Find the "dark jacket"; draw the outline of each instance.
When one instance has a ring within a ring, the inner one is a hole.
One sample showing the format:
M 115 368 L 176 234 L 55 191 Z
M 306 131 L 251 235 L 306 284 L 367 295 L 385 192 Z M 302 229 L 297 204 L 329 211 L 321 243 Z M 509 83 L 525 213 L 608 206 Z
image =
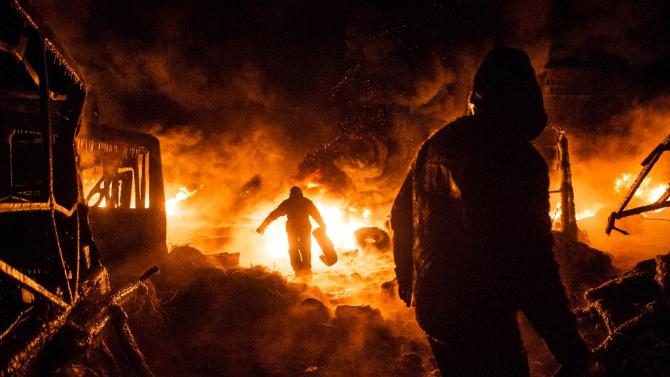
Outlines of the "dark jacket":
M 311 200 L 303 196 L 292 196 L 280 203 L 280 204 L 276 209 L 271 212 L 263 222 L 264 226 L 270 223 L 279 217 L 286 215 L 287 219 L 286 228 L 290 230 L 305 230 L 309 231 L 311 228 L 311 224 L 309 220 L 309 216 L 312 216 L 317 223 L 322 227 L 326 226 L 318 210 Z
M 528 141 L 505 131 L 505 127 L 484 117 L 470 116 L 458 119 L 437 132 L 423 145 L 394 202 L 391 217 L 396 270 L 401 293 L 407 302 L 414 296 L 419 323 L 426 329 L 432 327 L 424 314 L 447 320 L 451 308 L 466 304 L 472 294 L 481 296 L 482 291 L 498 290 L 507 292 L 519 289 L 544 270 L 550 270 L 555 275 L 557 267 L 553 257 L 549 213 L 547 166 L 543 159 Z

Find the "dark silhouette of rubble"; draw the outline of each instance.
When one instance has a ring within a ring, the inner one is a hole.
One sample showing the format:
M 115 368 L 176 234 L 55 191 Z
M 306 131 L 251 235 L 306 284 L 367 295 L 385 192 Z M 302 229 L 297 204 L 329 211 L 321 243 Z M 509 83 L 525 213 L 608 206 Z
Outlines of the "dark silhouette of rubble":
M 668 295 L 670 284 L 670 254 L 665 254 L 639 263 L 631 270 L 587 292 L 586 297 L 590 307 L 581 313 L 584 333 L 597 332 L 606 335 L 595 351 L 596 356 L 600 363 L 600 372 L 602 376 L 666 376 L 670 370 L 670 301 Z
M 376 309 L 370 306 L 334 305 L 317 289 L 301 283 L 291 283 L 279 274 L 262 267 L 242 268 L 238 267 L 222 268 L 215 260 L 190 247 L 178 247 L 170 253 L 154 286 L 160 303 L 158 310 L 162 317 L 150 313 L 156 310 L 139 301 L 129 308 L 130 323 L 147 358 L 157 376 L 350 376 L 386 376 L 419 377 L 435 370 L 427 345 L 418 342 L 409 335 L 400 333 L 397 326 Z
M 570 238 L 566 237 L 560 232 L 554 232 L 554 255 L 560 267 L 559 272 L 568 297 L 573 308 L 581 307 L 585 305 L 584 294 L 588 289 L 595 287 L 615 277 L 619 272 L 612 264 L 610 256 L 599 250 L 590 247 L 583 243 L 574 241 Z

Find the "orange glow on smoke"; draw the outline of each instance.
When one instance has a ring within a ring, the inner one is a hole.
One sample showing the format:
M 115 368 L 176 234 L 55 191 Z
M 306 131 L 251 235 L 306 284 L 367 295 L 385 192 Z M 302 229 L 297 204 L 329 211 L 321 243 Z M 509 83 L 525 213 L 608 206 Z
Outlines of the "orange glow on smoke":
M 597 213 L 603 206 L 598 203 L 591 205 L 591 208 L 587 208 L 580 211 L 576 213 L 575 217 L 577 221 L 578 221 L 594 217 Z M 550 217 L 554 220 L 554 224 L 557 224 L 556 220 L 560 220 L 562 214 L 561 203 L 559 201 L 556 206 L 550 213 Z
M 642 183 L 634 195 L 640 205 L 652 204 L 658 201 L 669 187 L 665 184 L 653 184 L 653 178 L 647 177 Z M 628 191 L 633 184 L 636 177 L 634 174 L 626 172 L 619 175 L 615 180 L 613 186 L 613 191 L 620 196 Z M 577 221 L 595 217 L 599 210 L 603 208 L 603 205 L 599 203 L 591 203 L 590 207 L 577 212 L 576 217 Z M 551 218 L 555 220 L 560 219 L 562 213 L 560 201 L 550 213 Z M 660 209 L 652 212 L 660 212 L 664 209 Z M 582 204 L 577 202 L 577 205 Z
M 653 178 L 647 177 L 640 185 L 634 196 L 644 204 L 651 204 L 657 202 L 667 190 L 668 186 L 667 184 L 660 184 L 652 185 Z M 615 180 L 614 189 L 617 193 L 626 193 L 633 184 L 635 177 L 632 173 L 623 173 Z M 659 212 L 664 209 L 660 209 L 653 212 Z
M 584 210 L 576 214 L 576 216 L 575 216 L 577 221 L 595 216 L 596 212 L 595 210 L 587 209 Z
M 180 187 L 177 193 L 173 197 L 166 200 L 165 205 L 166 215 L 170 217 L 180 217 L 182 214 L 180 206 L 180 203 L 192 196 L 198 191 L 196 190 L 190 191 L 185 187 Z

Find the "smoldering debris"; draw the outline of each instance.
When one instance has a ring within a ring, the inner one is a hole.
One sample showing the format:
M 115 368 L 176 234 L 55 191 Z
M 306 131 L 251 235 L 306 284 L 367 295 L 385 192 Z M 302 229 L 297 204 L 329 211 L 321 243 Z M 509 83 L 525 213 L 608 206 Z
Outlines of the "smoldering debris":
M 589 309 L 580 313 L 582 327 L 590 329 L 586 333 L 601 334 L 600 343 L 594 352 L 601 364 L 601 376 L 656 376 L 667 375 L 670 365 L 670 302 L 668 294 L 670 285 L 670 254 L 665 254 L 639 263 L 631 270 L 587 292 L 586 297 L 590 305 Z
M 585 305 L 584 294 L 588 289 L 595 287 L 613 278 L 618 275 L 619 271 L 613 266 L 611 257 L 607 254 L 599 250 L 593 248 L 581 242 L 577 242 L 567 239 L 559 232 L 554 232 L 554 254 L 557 261 L 560 266 L 559 272 L 567 294 L 573 308 L 581 307 Z
M 389 271 L 371 271 L 366 275 L 358 273 L 345 274 L 333 272 L 315 276 L 315 284 L 328 279 L 328 295 L 314 286 L 289 282 L 279 274 L 262 267 L 240 268 L 224 268 L 211 256 L 204 255 L 194 248 L 185 246 L 173 249 L 155 285 L 161 316 L 146 313 L 142 303 L 129 310 L 133 327 L 150 363 L 158 375 L 209 376 L 381 376 L 423 376 L 436 375 L 434 361 L 423 336 L 412 320 L 411 311 L 402 311 L 396 296 L 396 288 Z M 608 280 L 617 273 L 606 254 L 585 245 L 563 242 L 557 235 L 556 252 L 564 281 L 573 297 L 582 297 L 585 290 Z M 521 321 L 533 376 L 550 376 L 557 366 L 529 325 Z M 581 320 L 582 331 L 595 339 L 591 344 L 597 345 L 605 336 L 595 322 Z M 354 294 L 338 293 L 337 286 L 361 288 Z M 587 303 L 583 299 L 572 301 L 576 308 Z M 375 253 L 378 258 L 389 257 L 388 253 Z M 363 253 L 358 259 L 374 255 Z M 376 307 L 362 304 L 374 302 Z M 157 318 L 153 323 L 146 318 Z
M 328 294 L 308 285 L 288 282 L 279 274 L 260 267 L 224 269 L 212 258 L 191 247 L 180 247 L 172 251 L 156 286 L 165 320 L 160 326 L 149 326 L 145 320 L 136 323 L 138 337 L 151 364 L 159 375 L 207 376 L 211 375 L 296 376 L 380 376 L 426 376 L 435 374 L 434 362 L 422 334 L 410 325 L 412 313 L 399 311 L 393 279 L 379 285 L 388 276 L 389 271 L 343 274 L 329 273 L 315 279 L 329 280 L 330 287 L 360 287 L 356 294 Z M 588 308 L 579 310 L 581 332 L 594 348 L 610 336 L 595 303 L 596 292 L 609 292 L 609 305 L 620 307 L 619 326 L 645 310 L 644 305 L 655 297 L 635 298 L 622 288 L 633 276 L 641 285 L 650 286 L 663 279 L 655 275 L 655 261 L 647 262 L 634 271 L 610 281 L 618 273 L 607 254 L 580 243 L 567 242 L 556 234 L 555 253 L 574 308 Z M 602 360 L 607 360 L 629 350 L 628 342 L 634 342 L 639 351 L 628 358 L 652 357 L 658 365 L 661 343 L 641 345 L 641 341 L 662 335 L 663 329 L 646 319 L 646 338 L 638 339 L 628 333 L 609 343 L 617 346 L 601 346 Z M 525 321 L 520 319 L 533 376 L 550 376 L 557 366 L 539 338 Z M 609 361 L 607 368 L 601 370 L 603 376 L 618 376 L 617 370 L 631 370 Z M 660 311 L 656 310 L 642 318 L 657 319 Z M 583 298 L 585 291 L 604 282 L 602 286 Z M 662 289 L 645 290 L 657 296 Z M 375 301 L 376 308 L 361 303 Z M 359 260 L 370 253 L 354 257 Z M 387 252 L 377 257 L 389 257 Z M 361 236 L 370 238 L 366 231 Z
M 335 281 L 340 277 L 342 286 L 364 286 L 358 295 L 334 297 L 313 286 L 289 282 L 280 274 L 261 267 L 224 267 L 217 258 L 205 255 L 193 247 L 176 247 L 169 255 L 151 290 L 142 299 L 128 303 L 129 322 L 152 369 L 157 376 L 365 376 L 439 376 L 422 333 L 410 325 L 413 321 L 410 311 L 399 310 L 393 279 L 379 286 L 385 276 L 379 271 L 364 275 L 357 273 L 339 277 L 333 273 L 321 278 Z M 577 297 L 582 297 L 586 288 L 604 282 L 597 288 L 589 290 L 585 298 L 571 302 L 578 310 L 580 330 L 591 346 L 597 349 L 601 377 L 622 376 L 658 376 L 668 369 L 670 334 L 667 324 L 670 314 L 668 299 L 670 254 L 642 262 L 632 270 L 612 279 L 607 278 L 615 272 L 604 253 L 581 244 L 565 243 L 557 236 L 556 251 L 565 285 Z M 520 323 L 529 357 L 529 363 L 533 377 L 551 376 L 557 365 L 529 324 L 522 319 Z M 77 376 L 87 373 L 113 376 L 115 368 L 101 362 L 94 364 L 75 364 L 63 376 Z M 103 353 L 91 360 L 104 360 Z M 362 304 L 373 302 L 376 307 Z M 96 368 L 106 368 L 104 374 Z
M 131 325 L 148 360 L 157 375 L 166 376 L 424 376 L 435 370 L 431 354 L 421 334 L 406 331 L 377 309 L 363 305 L 332 305 L 327 296 L 317 288 L 300 283 L 291 283 L 279 274 L 262 267 L 240 268 L 222 268 L 216 265 L 216 261 L 189 247 L 181 247 L 170 253 L 162 273 L 155 283 L 161 317 L 141 302 L 136 302 L 129 310 Z

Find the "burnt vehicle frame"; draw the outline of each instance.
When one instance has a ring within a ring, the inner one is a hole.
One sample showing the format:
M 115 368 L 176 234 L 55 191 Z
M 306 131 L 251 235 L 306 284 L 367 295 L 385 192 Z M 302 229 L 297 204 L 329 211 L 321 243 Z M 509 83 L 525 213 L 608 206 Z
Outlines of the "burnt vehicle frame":
M 51 32 L 26 2 L 15 0 L 0 1 L 0 133 L 0 265 L 0 376 L 49 375 L 66 364 L 93 344 L 110 321 L 114 326 L 133 370 L 139 375 L 151 375 L 127 326 L 125 314 L 119 304 L 158 269 L 153 268 L 115 292 L 111 291 L 108 274 L 91 236 L 86 205 L 82 193 L 75 139 L 81 124 L 81 115 L 86 97 L 85 85 L 73 62 Z
M 89 223 L 93 237 L 101 252 L 101 256 L 111 273 L 113 283 L 125 283 L 129 277 L 138 275 L 156 263 L 162 262 L 167 255 L 165 199 L 159 140 L 152 135 L 129 130 L 102 126 L 94 123 L 78 136 L 76 142 L 80 157 L 80 170 L 82 175 L 84 200 L 89 210 Z

